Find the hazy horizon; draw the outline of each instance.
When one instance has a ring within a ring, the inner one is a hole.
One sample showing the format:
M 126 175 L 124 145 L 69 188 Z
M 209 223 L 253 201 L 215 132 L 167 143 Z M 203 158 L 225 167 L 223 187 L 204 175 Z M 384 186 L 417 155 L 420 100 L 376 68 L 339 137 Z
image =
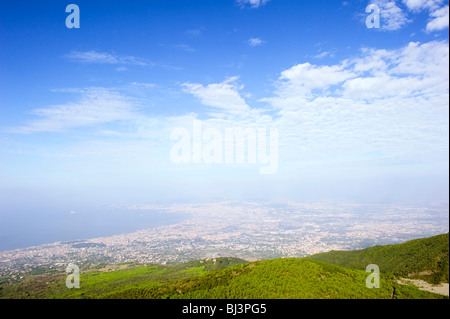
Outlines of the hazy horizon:
M 239 210 L 248 210 L 250 214 L 255 206 L 263 210 L 272 210 L 280 214 L 286 213 L 286 209 L 292 210 L 292 206 L 307 207 L 316 209 L 321 213 L 325 212 L 331 216 L 350 213 L 354 214 L 353 209 L 359 207 L 358 217 L 372 223 L 373 213 L 385 216 L 388 210 L 395 214 L 391 218 L 385 217 L 381 220 L 394 223 L 398 222 L 397 214 L 403 214 L 402 218 L 412 223 L 425 222 L 429 225 L 420 232 L 407 235 L 413 229 L 406 227 L 402 231 L 409 239 L 425 237 L 442 233 L 448 232 L 448 202 L 444 201 L 428 202 L 424 201 L 404 202 L 370 202 L 320 201 L 264 200 L 212 199 L 208 201 L 197 202 L 193 201 L 165 202 L 151 202 L 129 205 L 112 205 L 101 207 L 93 207 L 85 206 L 78 209 L 63 213 L 63 208 L 49 206 L 38 215 L 16 212 L 15 216 L 0 224 L 0 251 L 6 251 L 26 248 L 50 244 L 57 242 L 83 241 L 112 236 L 131 234 L 137 231 L 156 229 L 162 226 L 176 226 L 190 220 L 195 222 L 196 214 L 205 212 L 205 208 L 210 211 L 213 220 L 220 226 L 222 216 L 216 212 L 216 207 L 220 209 L 226 207 L 232 210 L 234 206 Z M 307 209 L 299 208 L 292 211 L 292 217 L 301 218 L 305 215 L 310 215 Z M 388 243 L 393 243 L 397 241 L 391 239 Z M 411 208 L 414 213 L 409 217 Z M 371 215 L 370 219 L 366 219 L 367 214 Z M 317 219 L 322 219 L 319 212 Z M 238 219 L 237 223 L 244 221 Z
M 81 236 L 96 236 L 137 230 L 144 225 L 161 225 L 175 221 L 157 214 L 140 219 L 127 219 L 114 208 L 155 203 L 204 202 L 227 199 L 260 201 L 285 200 L 300 202 L 392 203 L 439 202 L 449 207 L 449 65 L 448 0 L 299 1 L 295 0 L 101 1 L 76 0 L 79 16 L 66 8 L 68 4 L 49 1 L 3 2 L 0 6 L 0 166 L 0 249 Z M 369 5 L 379 8 L 379 25 L 374 25 Z M 72 231 L 67 223 L 83 214 L 85 226 L 79 221 Z

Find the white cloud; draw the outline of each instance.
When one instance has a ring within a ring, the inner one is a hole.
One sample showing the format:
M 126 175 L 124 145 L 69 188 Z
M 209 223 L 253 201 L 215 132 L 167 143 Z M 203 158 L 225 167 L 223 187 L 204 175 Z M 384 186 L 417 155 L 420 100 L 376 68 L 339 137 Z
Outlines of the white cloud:
M 430 13 L 430 21 L 427 25 L 426 30 L 429 32 L 441 30 L 447 27 L 449 18 L 448 11 L 448 6 L 442 7 L 443 0 L 402 0 L 402 2 L 406 8 L 406 11 L 416 14 L 426 10 Z M 396 0 L 372 0 L 371 3 L 376 4 L 380 9 L 381 19 L 381 29 L 392 31 L 401 29 L 404 26 L 412 21 L 408 16 L 406 12 L 399 7 Z
M 444 1 L 442 0 L 403 0 L 403 3 L 406 5 L 409 10 L 414 11 L 420 11 L 424 9 L 435 9 Z
M 397 96 L 407 96 L 413 94 L 414 91 L 421 88 L 421 81 L 418 79 L 413 77 L 401 78 L 397 78 L 385 75 L 374 77 L 361 77 L 349 80 L 343 85 L 344 91 L 344 96 L 351 99 L 364 99 L 385 98 Z
M 32 120 L 25 126 L 13 129 L 13 131 L 20 133 L 45 132 L 61 132 L 71 128 L 82 127 L 111 122 L 130 119 L 136 116 L 134 103 L 132 103 L 131 99 L 111 90 L 103 88 L 89 88 L 84 90 L 80 90 L 81 97 L 75 102 L 69 102 L 65 104 L 51 106 L 33 110 L 32 113 L 39 118 Z
M 345 82 L 342 86 L 343 90 L 342 92 L 345 97 L 350 98 L 357 99 L 361 98 L 366 99 L 407 96 L 429 96 L 432 92 L 441 94 L 445 94 L 445 83 L 448 82 L 448 72 L 445 71 L 448 66 L 448 46 L 440 42 L 435 41 L 427 43 L 421 44 L 417 42 L 412 42 L 402 49 L 389 51 L 385 50 L 363 50 L 365 56 L 355 59 L 350 62 L 353 66 L 353 71 L 360 74 L 358 76 Z
M 401 8 L 397 6 L 396 2 L 391 0 L 374 0 L 370 3 L 376 4 L 380 8 L 381 20 L 381 28 L 387 30 L 398 30 L 406 24 L 411 21 L 407 18 L 407 15 Z
M 390 51 L 385 54 L 385 60 L 391 65 L 390 72 L 391 74 L 400 75 L 405 74 L 414 75 L 420 78 L 438 78 L 444 82 L 448 81 L 449 51 L 448 43 L 440 41 L 433 41 L 425 43 L 412 42 L 403 48 L 398 50 Z
M 242 7 L 246 7 L 247 6 L 251 8 L 257 8 L 264 5 L 271 0 L 236 0 L 237 4 Z
M 258 38 L 251 38 L 248 40 L 248 44 L 253 47 L 255 47 L 260 46 L 264 44 L 264 41 L 262 39 Z
M 117 64 L 147 66 L 148 64 L 144 61 L 136 57 L 130 56 L 121 56 L 104 52 L 88 51 L 72 51 L 64 57 L 71 60 L 76 62 L 85 63 L 108 64 Z
M 241 96 L 239 92 L 243 87 L 236 84 L 238 77 L 231 77 L 221 83 L 216 83 L 205 86 L 200 84 L 186 83 L 182 85 L 185 92 L 189 93 L 200 99 L 200 101 L 203 105 L 210 106 L 218 110 L 220 112 L 211 112 L 208 114 L 220 117 L 234 115 L 244 115 L 250 112 L 250 108 Z
M 426 28 L 427 32 L 438 31 L 449 27 L 449 5 L 444 7 L 436 10 L 431 13 L 432 20 L 428 23 Z
M 354 67 L 353 66 L 354 71 L 359 72 L 367 72 L 369 71 L 373 73 L 381 72 L 385 72 L 388 68 L 388 64 L 386 58 L 390 56 L 390 52 L 383 50 L 376 50 L 364 48 L 362 49 L 363 55 L 362 57 L 353 59 Z
M 130 83 L 134 86 L 142 87 L 146 88 L 151 89 L 156 87 L 156 85 L 152 83 L 147 83 L 135 82 Z
M 397 6 L 395 2 L 386 2 L 381 9 L 381 18 L 384 22 L 383 25 L 383 29 L 390 30 L 396 30 L 400 29 L 403 25 L 407 24 L 409 21 L 406 14 Z
M 340 83 L 354 76 L 355 74 L 349 70 L 345 70 L 343 66 L 339 65 L 327 66 L 320 66 L 312 65 L 308 62 L 303 64 L 299 64 L 290 68 L 291 69 L 286 70 L 281 73 L 280 80 L 286 82 L 284 86 L 289 88 L 290 91 L 298 89 L 302 91 L 305 89 L 309 91 L 316 89 L 326 89 L 330 86 Z
M 426 30 L 428 32 L 438 31 L 449 27 L 449 9 L 448 5 L 441 7 L 444 0 L 403 0 L 403 2 L 407 7 L 410 10 L 415 13 L 420 12 L 427 9 L 430 13 L 430 21 L 427 23 Z
M 279 129 L 280 143 L 285 149 L 282 156 L 294 160 L 310 161 L 330 159 L 351 154 L 361 154 L 365 152 L 382 152 L 389 162 L 421 161 L 425 158 L 432 160 L 444 160 L 448 149 L 448 126 L 449 78 L 448 71 L 449 47 L 446 41 L 434 41 L 427 43 L 412 43 L 398 50 L 380 50 L 364 49 L 361 57 L 350 59 L 336 65 L 319 66 L 307 63 L 294 66 L 282 72 L 276 88 L 275 96 L 263 99 L 279 111 L 274 122 Z
M 327 56 L 333 57 L 333 53 L 332 55 L 331 53 L 327 51 L 324 51 L 314 56 L 314 58 L 319 59 L 323 58 Z
M 201 104 L 208 107 L 204 121 L 205 127 L 275 127 L 279 129 L 280 161 L 280 170 L 291 162 L 294 169 L 299 170 L 303 168 L 302 163 L 332 161 L 339 157 L 345 159 L 366 157 L 371 158 L 372 153 L 381 154 L 377 163 L 384 165 L 395 163 L 400 168 L 405 163 L 427 161 L 448 161 L 448 74 L 449 44 L 444 41 L 434 41 L 426 43 L 413 42 L 397 50 L 364 49 L 359 56 L 336 64 L 320 65 L 305 63 L 295 65 L 281 72 L 273 92 L 264 100 L 274 112 L 270 116 L 250 107 L 244 98 L 243 86 L 238 83 L 238 77 L 231 77 L 220 83 L 201 84 L 188 82 L 183 84 L 181 89 L 197 98 Z M 177 114 L 171 117 L 161 116 L 155 119 L 136 113 L 135 103 L 128 97 L 108 89 L 87 89 L 78 92 L 82 97 L 74 102 L 49 107 L 34 111 L 38 118 L 19 130 L 23 132 L 62 131 L 68 128 L 95 125 L 97 134 L 103 128 L 103 135 L 93 142 L 79 143 L 70 154 L 82 154 L 87 163 L 98 155 L 97 166 L 102 166 L 105 158 L 120 158 L 130 166 L 130 159 L 140 171 L 142 167 L 153 174 L 155 165 L 167 165 L 170 146 L 168 142 L 171 130 L 175 127 L 190 127 L 197 114 Z M 101 124 L 125 120 L 128 132 L 123 132 L 123 126 L 109 126 L 104 128 Z M 147 87 L 143 83 L 135 82 L 131 85 Z M 153 167 L 147 162 L 151 157 Z M 54 152 L 63 156 L 65 152 Z M 374 167 L 368 166 L 367 171 Z

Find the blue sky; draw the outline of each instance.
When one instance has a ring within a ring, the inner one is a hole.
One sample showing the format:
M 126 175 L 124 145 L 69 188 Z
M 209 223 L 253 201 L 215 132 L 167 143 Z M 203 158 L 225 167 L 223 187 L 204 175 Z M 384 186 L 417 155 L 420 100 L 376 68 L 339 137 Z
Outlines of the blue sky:
M 448 1 L 433 0 L 319 1 L 275 0 L 91 1 L 2 1 L 0 11 L 0 208 L 3 218 L 14 212 L 56 203 L 54 209 L 67 214 L 81 206 L 147 203 L 152 201 L 207 200 L 214 198 L 381 201 L 416 200 L 448 200 L 448 115 L 449 86 Z M 278 132 L 278 171 L 269 175 L 259 174 L 259 164 L 214 164 L 174 163 L 169 155 L 176 141 L 170 139 L 172 130 L 180 127 L 192 131 L 194 120 L 201 120 L 204 126 L 224 132 L 225 128 L 276 128 Z M 65 8 L 72 2 L 80 7 L 80 29 L 67 29 Z M 366 28 L 366 7 L 373 2 L 380 8 L 380 28 Z

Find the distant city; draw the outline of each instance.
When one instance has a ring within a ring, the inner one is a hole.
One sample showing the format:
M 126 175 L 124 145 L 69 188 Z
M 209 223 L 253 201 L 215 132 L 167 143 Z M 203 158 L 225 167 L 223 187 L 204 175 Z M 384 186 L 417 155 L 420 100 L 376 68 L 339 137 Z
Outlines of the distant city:
M 9 276 L 9 280 L 17 280 L 24 274 L 64 270 L 69 263 L 74 263 L 84 268 L 105 264 L 116 264 L 129 262 L 143 264 L 169 264 L 204 258 L 225 257 L 238 257 L 249 261 L 264 259 L 290 257 L 302 257 L 313 254 L 333 250 L 354 250 L 376 245 L 394 244 L 417 238 L 426 237 L 449 232 L 449 205 L 415 205 L 325 203 L 274 202 L 262 204 L 253 202 L 235 201 L 224 201 L 216 203 L 157 205 L 145 205 L 129 207 L 130 210 L 140 210 L 146 214 L 158 213 L 169 214 L 187 214 L 188 218 L 180 222 L 113 236 L 52 243 L 28 248 L 0 252 L 0 276 Z

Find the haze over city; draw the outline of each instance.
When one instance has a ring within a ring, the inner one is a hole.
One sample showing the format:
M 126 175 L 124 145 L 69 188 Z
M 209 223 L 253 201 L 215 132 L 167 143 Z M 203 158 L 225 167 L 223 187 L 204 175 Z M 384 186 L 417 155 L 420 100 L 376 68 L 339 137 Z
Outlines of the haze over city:
M 448 0 L 303 1 L 292 0 L 100 1 L 75 0 L 79 10 L 79 27 L 68 28 L 66 7 L 72 2 L 51 1 L 1 2 L 0 10 L 0 251 L 62 241 L 117 235 L 182 222 L 191 216 L 180 211 L 169 216 L 157 210 L 140 215 L 129 208 L 150 205 L 202 204 L 226 201 L 247 201 L 270 205 L 271 201 L 325 203 L 330 202 L 408 206 L 412 202 L 423 208 L 424 217 L 433 209 L 442 223 L 433 218 L 431 233 L 448 230 L 448 218 L 440 213 L 448 211 L 449 175 L 449 79 Z M 380 9 L 379 27 L 369 27 L 367 8 L 372 3 Z M 229 143 L 228 128 L 248 132 L 246 143 Z

